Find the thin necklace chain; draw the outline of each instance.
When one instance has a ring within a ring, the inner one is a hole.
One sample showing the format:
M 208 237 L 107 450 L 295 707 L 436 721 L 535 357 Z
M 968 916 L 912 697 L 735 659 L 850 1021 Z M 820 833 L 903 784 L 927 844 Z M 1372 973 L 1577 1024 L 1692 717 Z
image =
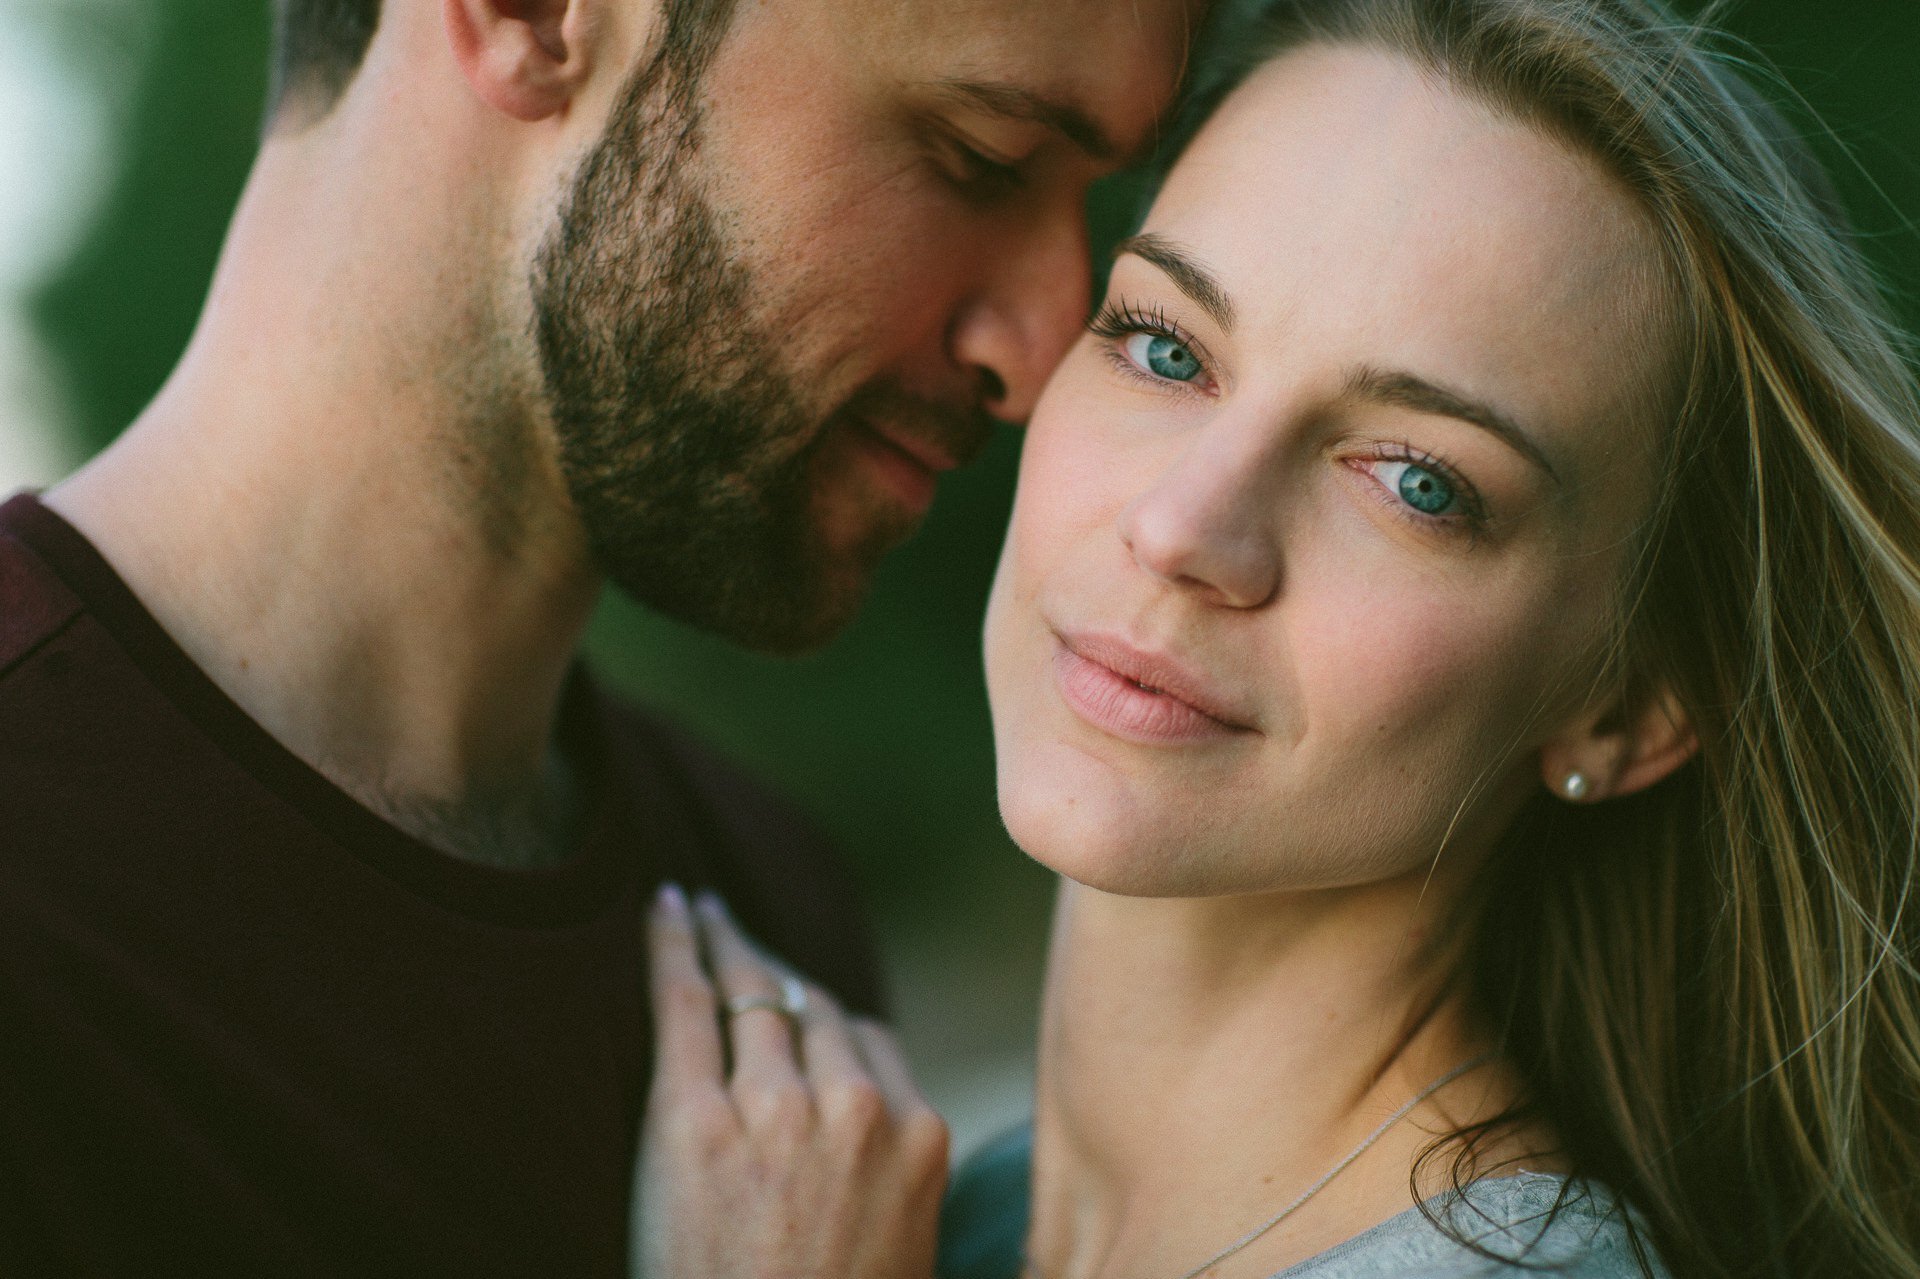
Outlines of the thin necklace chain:
M 1177 1279 L 1196 1279 L 1208 1270 L 1246 1248 L 1272 1230 L 1312 1198 L 1418 1106 L 1443 1087 L 1489 1061 L 1492 1054 L 1482 1054 L 1461 1063 L 1430 1083 L 1388 1117 L 1374 1130 L 1316 1181 L 1273 1216 Z M 1039 1269 L 1029 1256 L 1022 1255 L 1022 1279 L 1044 1279 Z

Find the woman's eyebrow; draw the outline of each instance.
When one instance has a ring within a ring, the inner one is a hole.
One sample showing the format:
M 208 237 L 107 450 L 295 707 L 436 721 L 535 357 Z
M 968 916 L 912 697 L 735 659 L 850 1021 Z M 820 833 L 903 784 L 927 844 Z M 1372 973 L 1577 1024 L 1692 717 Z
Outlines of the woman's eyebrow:
M 1506 415 L 1490 407 L 1410 373 L 1361 366 L 1348 377 L 1345 390 L 1349 397 L 1457 419 L 1491 432 L 1544 471 L 1558 486 L 1562 481 L 1531 435 Z
M 1409 372 L 1361 366 L 1348 377 L 1344 393 L 1354 399 L 1392 405 L 1464 421 L 1492 433 L 1545 472 L 1557 486 L 1563 482 L 1533 437 L 1507 414 Z M 1113 255 L 1131 254 L 1159 268 L 1185 296 L 1203 309 L 1226 333 L 1232 330 L 1234 319 L 1233 303 L 1214 275 L 1192 252 L 1158 234 L 1142 233 L 1119 241 Z
M 1114 257 L 1130 253 L 1157 267 L 1166 274 L 1179 290 L 1203 310 L 1226 332 L 1231 332 L 1234 321 L 1234 310 L 1231 300 L 1212 272 L 1189 250 L 1157 234 L 1145 233 L 1125 238 L 1115 247 Z

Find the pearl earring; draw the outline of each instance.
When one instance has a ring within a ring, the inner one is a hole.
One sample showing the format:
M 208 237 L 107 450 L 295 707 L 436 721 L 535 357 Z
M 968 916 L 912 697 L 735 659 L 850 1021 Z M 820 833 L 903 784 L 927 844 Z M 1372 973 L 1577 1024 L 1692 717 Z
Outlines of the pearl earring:
M 1579 801 L 1586 797 L 1590 789 L 1589 780 L 1584 773 L 1577 770 L 1567 772 L 1561 783 L 1560 789 L 1563 796 L 1570 801 Z

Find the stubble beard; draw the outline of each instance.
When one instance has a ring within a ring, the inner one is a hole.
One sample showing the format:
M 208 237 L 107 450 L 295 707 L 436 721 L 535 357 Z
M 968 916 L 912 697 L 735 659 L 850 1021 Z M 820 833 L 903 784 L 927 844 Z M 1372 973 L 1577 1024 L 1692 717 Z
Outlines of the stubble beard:
M 756 302 L 768 295 L 736 252 L 701 186 L 697 98 L 668 65 L 657 64 L 636 74 L 603 136 L 581 167 L 531 274 L 534 336 L 562 474 L 598 567 L 635 601 L 749 647 L 776 652 L 802 651 L 829 639 L 855 612 L 873 565 L 907 530 L 904 516 L 879 508 L 863 513 L 865 534 L 854 547 L 826 547 L 814 506 L 815 468 L 825 412 L 809 406 L 780 360 Z

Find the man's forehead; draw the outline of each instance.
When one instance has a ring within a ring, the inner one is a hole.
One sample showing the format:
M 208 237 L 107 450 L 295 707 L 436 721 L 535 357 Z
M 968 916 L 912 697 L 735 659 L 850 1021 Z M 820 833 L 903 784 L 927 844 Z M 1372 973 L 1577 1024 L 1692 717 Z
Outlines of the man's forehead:
M 976 105 L 1050 125 L 1091 156 L 1108 161 L 1122 160 L 1147 143 L 1180 77 L 1204 0 L 969 0 L 963 4 L 930 0 L 881 1 L 894 21 L 886 23 L 911 65 L 901 70 L 930 88 L 963 97 Z

